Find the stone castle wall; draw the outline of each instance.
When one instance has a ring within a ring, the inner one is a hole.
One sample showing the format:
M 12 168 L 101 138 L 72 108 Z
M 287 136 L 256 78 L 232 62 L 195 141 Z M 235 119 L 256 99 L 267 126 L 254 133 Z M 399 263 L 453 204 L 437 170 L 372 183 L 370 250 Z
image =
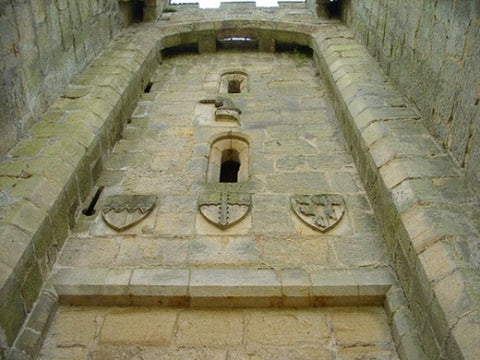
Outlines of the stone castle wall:
M 335 273 L 345 266 L 351 275 L 345 286 L 345 273 L 340 276 L 342 292 L 353 286 L 360 294 L 359 278 L 370 284 L 368 290 L 385 287 L 351 268 L 364 266 L 350 261 L 365 261 L 364 251 L 372 245 L 363 233 L 381 231 L 404 292 L 395 286 L 386 293 L 385 305 L 397 351 L 402 359 L 425 359 L 422 348 L 427 350 L 430 358 L 479 358 L 475 335 L 479 332 L 477 289 L 479 222 L 473 196 L 462 187 L 463 174 L 419 124 L 420 116 L 388 81 L 375 61 L 347 28 L 335 21 L 312 19 L 297 8 L 285 9 L 283 18 L 276 13 L 249 8 L 227 15 L 222 11 L 201 11 L 189 6 L 176 13 L 166 14 L 161 21 L 132 26 L 125 31 L 73 81 L 63 97 L 59 99 L 0 164 L 0 356 L 18 351 L 36 354 L 60 299 L 72 294 L 80 298 L 93 288 L 95 297 L 113 289 L 124 294 L 137 294 L 138 286 L 149 291 L 152 284 L 158 287 L 158 269 L 137 269 L 138 277 L 125 276 L 116 279 L 114 289 L 102 269 L 87 262 L 108 259 L 108 246 L 100 247 L 89 256 L 78 256 L 77 249 L 86 255 L 90 246 L 99 246 L 100 242 L 83 241 L 76 231 L 86 224 L 77 216 L 81 209 L 89 206 L 95 183 L 106 185 L 103 196 L 125 184 L 125 189 L 145 191 L 167 178 L 176 186 L 181 186 L 195 174 L 205 176 L 206 146 L 205 130 L 191 132 L 188 128 L 201 123 L 184 125 L 175 137 L 189 139 L 174 144 L 170 150 L 187 143 L 192 144 L 196 157 L 184 167 L 188 176 L 176 178 L 169 174 L 171 163 L 159 154 L 153 165 L 161 176 L 147 168 L 145 176 L 136 177 L 136 165 L 151 166 L 141 161 L 146 155 L 140 148 L 133 148 L 128 137 L 138 137 L 140 146 L 146 148 L 153 134 L 169 134 L 165 124 L 150 123 L 144 119 L 160 91 L 158 110 L 174 124 L 183 119 L 174 109 L 188 110 L 186 105 L 174 105 L 179 97 L 186 95 L 176 82 L 166 83 L 167 76 L 151 75 L 163 55 L 178 45 L 196 44 L 201 56 L 214 51 L 220 42 L 232 36 L 257 38 L 260 51 L 273 51 L 275 44 L 290 43 L 312 47 L 316 67 L 305 80 L 271 81 L 271 88 L 294 112 L 288 125 L 298 124 L 300 109 L 309 108 L 331 91 L 333 108 L 327 112 L 341 122 L 345 138 L 341 151 L 328 154 L 338 158 L 351 154 L 353 159 L 339 173 L 337 161 L 331 161 L 324 177 L 320 162 L 327 160 L 324 148 L 332 145 L 328 134 L 315 132 L 292 134 L 285 130 L 274 131 L 289 114 L 281 109 L 239 101 L 245 131 L 251 132 L 252 152 L 272 155 L 252 159 L 252 170 L 262 172 L 252 187 L 254 210 L 239 226 L 248 225 L 245 231 L 264 231 L 262 254 L 289 268 L 295 258 L 303 266 L 331 267 Z M 332 241 L 311 244 L 323 246 L 323 258 L 306 246 L 295 248 L 299 241 L 317 235 L 299 234 L 297 226 L 288 226 L 286 193 L 306 193 L 325 185 L 329 193 L 347 193 L 349 198 L 366 200 L 353 203 L 368 205 L 363 189 L 368 193 L 372 207 L 348 205 L 345 221 L 326 235 Z M 207 241 L 218 235 L 204 234 L 208 222 L 202 226 L 181 227 L 182 231 L 199 232 L 199 239 L 192 239 L 185 261 L 216 261 L 216 250 L 248 259 L 256 248 L 248 245 L 248 234 L 228 239 L 235 247 L 216 247 L 220 241 Z M 174 215 L 178 212 L 204 223 L 192 201 L 174 202 L 175 197 L 188 198 L 188 193 L 164 195 L 169 187 L 157 186 L 161 196 L 157 209 L 158 219 L 151 231 L 140 235 L 150 240 L 181 224 Z M 158 264 L 165 247 L 148 246 L 137 252 L 132 250 L 135 239 L 128 238 L 115 261 L 135 262 L 142 253 L 146 265 Z M 189 100 L 200 120 L 213 117 L 214 106 L 197 103 L 207 93 L 198 93 L 199 80 L 188 77 L 189 91 L 196 96 Z M 302 99 L 295 102 L 288 82 L 305 87 L 317 71 L 327 87 L 309 100 L 305 99 L 306 88 L 298 92 Z M 61 247 L 60 263 L 70 255 L 73 261 L 85 262 L 74 269 L 63 269 L 60 280 L 50 272 Z M 319 275 L 299 288 L 313 293 L 325 290 L 316 281 Z M 286 159 L 286 146 L 309 158 L 302 162 L 296 155 Z M 272 135 L 260 149 L 257 134 L 263 131 Z M 188 272 L 182 287 L 191 297 L 191 278 Z M 178 81 L 192 67 L 185 66 L 174 73 Z M 292 289 L 279 281 L 273 283 L 275 289 L 288 292 Z M 331 236 L 343 227 L 356 235 Z M 169 245 L 179 240 L 173 232 L 163 240 Z M 198 193 L 205 184 L 194 181 L 190 188 Z M 258 270 L 248 268 L 245 277 L 251 280 L 250 271 L 274 272 L 268 268 Z M 55 284 L 73 292 L 57 293 L 51 286 Z M 312 108 L 314 115 L 305 117 L 304 121 L 311 121 L 320 114 Z M 307 264 L 301 256 L 324 262 Z M 102 245 L 110 242 L 110 237 L 100 234 Z M 387 267 L 387 260 L 379 255 L 380 267 Z M 218 269 L 192 269 L 217 274 Z M 120 141 L 117 136 L 131 117 Z M 291 66 L 283 66 L 282 75 L 292 71 Z M 218 84 L 209 73 L 203 79 Z M 139 106 L 131 118 L 132 111 L 141 95 Z M 342 138 L 339 127 L 332 138 Z M 131 167 L 120 166 L 123 161 L 130 162 Z M 282 233 L 295 240 L 288 243 Z M 241 72 L 246 64 L 238 60 Z M 67 234 L 74 234 L 64 246 Z M 305 170 L 316 175 L 305 177 Z M 279 168 L 271 175 L 274 163 Z M 154 220 L 152 215 L 142 226 Z M 69 228 L 77 220 L 75 231 Z M 84 276 L 83 269 L 93 276 Z
M 151 87 L 140 98 L 138 105 L 115 146 L 95 187 L 103 189 L 92 216 L 81 215 L 65 244 L 54 271 L 86 280 L 91 269 L 108 272 L 114 267 L 122 279 L 140 279 L 146 292 L 129 291 L 134 306 L 155 299 L 156 306 L 176 303 L 188 309 L 162 309 L 142 308 L 144 322 L 135 307 L 117 317 L 109 312 L 99 328 L 101 340 L 92 335 L 96 327 L 86 326 L 94 312 L 75 313 L 77 326 L 64 327 L 70 320 L 63 307 L 51 334 L 62 333 L 62 338 L 49 335 L 39 359 L 70 358 L 113 358 L 142 347 L 142 357 L 189 358 L 288 358 L 323 359 L 332 357 L 347 358 L 347 351 L 392 359 L 397 357 L 385 310 L 380 307 L 341 309 L 319 311 L 310 305 L 324 304 L 317 289 L 323 286 L 316 281 L 334 273 L 336 283 L 345 283 L 345 273 L 355 274 L 358 288 L 366 274 L 376 277 L 388 267 L 378 227 L 324 88 L 308 53 L 271 53 L 223 49 L 219 46 L 216 53 L 164 55 L 161 65 L 150 78 Z M 122 195 L 123 201 L 135 194 L 154 194 L 158 200 L 151 214 L 137 224 L 121 232 L 112 230 L 112 212 L 102 212 L 111 197 Z M 302 206 L 293 206 L 293 194 L 317 194 L 316 199 L 328 200 L 318 194 L 336 194 L 335 201 L 345 202 L 345 214 L 337 204 L 331 209 L 340 217 L 325 233 L 313 228 L 299 216 L 309 197 L 301 195 Z M 238 182 L 221 182 L 220 168 L 221 157 L 231 150 L 239 153 Z M 164 300 L 169 292 L 153 293 L 166 274 L 176 279 L 176 299 Z M 230 100 L 242 113 L 235 114 L 200 100 L 218 96 Z M 257 311 L 245 313 L 242 309 L 221 310 L 222 305 L 231 307 L 234 300 L 239 307 L 287 307 L 281 311 Z M 225 77 L 242 82 L 240 93 L 228 93 L 223 87 Z M 222 228 L 217 200 L 220 193 L 225 202 L 228 227 Z M 344 326 L 340 317 L 349 320 L 350 333 L 341 333 Z M 125 335 L 121 338 L 108 328 L 113 319 L 115 328 Z M 288 284 L 295 282 L 301 290 L 294 295 Z M 354 295 L 345 287 L 337 290 L 335 294 Z M 112 295 L 125 284 L 118 284 L 107 292 Z M 161 328 L 163 339 L 149 335 Z M 247 212 L 235 223 L 241 207 Z M 146 324 L 159 318 L 162 326 Z M 216 310 L 205 312 L 197 309 L 210 306 Z M 308 308 L 292 312 L 291 306 Z M 338 306 L 341 300 L 336 299 L 328 304 Z M 334 291 L 321 294 L 331 299 Z M 99 293 L 95 297 L 97 304 L 102 300 Z M 363 300 L 355 295 L 355 305 Z M 78 343 L 76 333 L 84 334 Z M 363 323 L 355 327 L 356 318 Z M 381 300 L 369 305 L 382 305 Z M 333 335 L 331 328 L 340 329 Z M 61 292 L 62 299 L 70 295 Z
M 6 1 L 1 0 L 0 5 L 0 69 L 1 75 L 0 82 L 0 156 L 13 146 L 39 118 L 42 113 L 57 99 L 73 77 L 81 72 L 105 47 L 129 21 L 131 6 L 117 1 L 62 0 Z
M 480 184 L 480 105 L 480 80 L 478 75 L 480 71 L 480 45 L 480 3 L 475 0 L 437 1 L 427 0 L 376 0 L 354 1 L 347 0 L 345 4 L 344 20 L 355 31 L 378 61 L 391 80 L 414 102 L 421 112 L 424 124 L 437 139 L 454 157 L 465 170 L 467 180 L 472 187 Z

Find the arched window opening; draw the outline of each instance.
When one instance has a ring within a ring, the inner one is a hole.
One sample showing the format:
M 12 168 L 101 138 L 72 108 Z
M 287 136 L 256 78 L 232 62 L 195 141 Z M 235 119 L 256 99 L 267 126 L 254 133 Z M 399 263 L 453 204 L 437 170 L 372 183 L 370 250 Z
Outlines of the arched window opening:
M 234 183 L 238 182 L 238 174 L 240 167 L 239 155 L 237 151 L 233 149 L 229 149 L 222 152 L 222 161 L 220 169 L 220 177 L 219 181 L 222 183 Z
M 248 140 L 241 135 L 229 133 L 218 137 L 211 143 L 207 172 L 207 182 L 234 183 L 240 183 L 248 180 L 250 168 L 249 150 L 250 146 Z
M 235 71 L 230 71 L 224 72 L 221 76 L 220 82 L 219 93 L 223 93 L 238 94 L 247 92 L 247 78 L 248 78 L 247 74 L 243 71 L 237 70 L 233 70 Z

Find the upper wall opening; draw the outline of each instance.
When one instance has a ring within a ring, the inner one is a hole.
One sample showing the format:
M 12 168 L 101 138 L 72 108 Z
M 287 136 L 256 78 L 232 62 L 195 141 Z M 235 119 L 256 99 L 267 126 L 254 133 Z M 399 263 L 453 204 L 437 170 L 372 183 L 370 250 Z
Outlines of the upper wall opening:
M 275 42 L 275 51 L 278 52 L 292 52 L 296 54 L 301 57 L 311 58 L 313 55 L 313 50 L 308 46 L 300 45 L 295 43 L 277 42 L 279 41 Z
M 258 40 L 247 36 L 230 36 L 226 37 L 217 39 L 216 44 L 217 49 L 243 49 L 258 50 Z
M 169 3 L 174 4 L 190 4 L 194 3 L 198 4 L 200 8 L 216 8 L 228 6 L 244 6 L 269 7 L 277 7 L 281 5 L 282 1 L 272 0 L 259 0 L 255 1 L 247 0 L 200 0 L 196 1 L 188 0 L 173 0 Z M 292 2 L 305 3 L 305 1 L 299 0 L 287 1 Z
M 238 94 L 247 92 L 247 85 L 248 76 L 245 72 L 238 70 L 234 71 L 228 71 L 221 74 L 219 90 L 219 93 L 224 94 Z
M 295 51 L 302 55 L 307 55 L 309 58 L 314 52 L 311 47 L 312 43 L 311 27 L 298 24 L 295 30 L 292 30 L 291 25 L 287 23 L 272 21 L 264 21 L 260 27 L 252 27 L 246 26 L 246 20 L 233 20 L 229 21 L 213 21 L 210 23 L 201 23 L 201 30 L 197 30 L 195 24 L 179 27 L 179 32 L 171 35 L 167 35 L 162 38 L 161 49 L 162 47 L 162 56 L 167 56 L 185 52 L 206 53 L 216 52 L 217 50 L 230 49 L 266 52 L 285 51 Z M 276 29 L 276 31 L 271 31 L 271 29 Z
M 235 183 L 249 180 L 250 164 L 250 144 L 246 137 L 240 134 L 229 133 L 220 135 L 214 139 L 211 145 L 208 163 L 207 178 L 207 182 Z
M 313 3 L 316 14 L 319 18 L 342 19 L 342 6 L 343 0 L 313 0 Z

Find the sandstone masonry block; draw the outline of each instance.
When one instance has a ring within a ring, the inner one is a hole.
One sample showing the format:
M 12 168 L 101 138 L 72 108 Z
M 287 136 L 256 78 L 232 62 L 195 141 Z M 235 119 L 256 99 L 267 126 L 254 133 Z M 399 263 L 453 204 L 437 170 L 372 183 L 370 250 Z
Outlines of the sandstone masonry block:
M 478 289 L 475 288 L 475 284 L 478 283 L 478 277 L 474 271 L 462 270 L 458 270 L 453 273 L 440 280 L 433 286 L 435 297 L 443 312 L 447 322 L 451 327 L 461 317 L 470 312 L 476 309 L 476 304 L 480 295 Z
M 255 312 L 251 316 L 247 316 L 245 320 L 246 324 L 246 340 L 254 343 L 258 343 L 266 345 L 281 346 L 292 345 L 300 343 L 307 344 L 324 344 L 328 341 L 329 335 L 329 329 L 324 314 L 313 310 L 282 311 L 270 310 L 261 313 Z
M 339 344 L 345 346 L 356 344 L 358 345 L 363 344 L 363 345 L 388 342 L 391 338 L 390 331 L 386 318 L 382 322 L 380 320 L 383 309 L 371 308 L 364 308 L 364 312 L 360 312 L 349 310 L 335 309 L 330 315 L 331 320 L 335 333 L 335 337 L 338 343 Z M 359 325 L 363 328 L 361 333 L 356 331 Z
M 129 288 L 130 294 L 138 296 L 186 296 L 187 292 L 190 274 L 190 270 L 175 270 L 153 269 L 135 269 L 131 278 Z
M 458 356 L 461 354 L 462 357 L 466 359 L 474 359 L 480 357 L 480 352 L 476 335 L 480 330 L 480 317 L 478 309 L 477 311 L 471 313 L 459 320 L 452 331 L 452 334 L 459 349 L 459 353 L 456 354 L 452 352 L 451 355 L 454 356 Z
M 147 309 L 111 309 L 106 315 L 100 333 L 100 343 L 128 345 L 135 344 L 154 346 L 165 346 L 169 344 L 172 338 L 175 324 L 177 320 L 177 310 L 165 310 L 153 312 Z
M 98 310 L 91 308 L 93 309 L 61 309 L 61 314 L 55 322 L 51 330 L 52 336 L 55 340 L 56 344 L 62 347 L 83 346 L 87 347 L 95 335 L 97 330 L 97 322 Z
M 209 297 L 212 293 L 216 296 L 225 297 L 233 296 L 240 297 L 246 297 L 255 296 L 264 297 L 281 296 L 281 285 L 274 272 L 270 270 L 238 270 L 224 269 L 226 270 L 214 269 L 197 270 L 193 269 L 191 273 L 189 292 L 191 297 Z
M 195 311 L 180 312 L 178 316 L 178 329 L 176 335 L 177 344 L 181 346 L 199 346 L 240 345 L 243 341 L 244 333 L 243 314 L 239 313 L 233 313 L 229 311 L 213 310 L 201 311 L 203 310 L 193 310 Z
M 403 181 L 408 178 L 434 177 L 447 176 L 457 176 L 458 174 L 455 168 L 452 168 L 449 158 L 443 157 L 413 157 L 406 159 L 395 159 L 380 168 L 380 173 L 384 180 L 386 186 L 391 189 Z

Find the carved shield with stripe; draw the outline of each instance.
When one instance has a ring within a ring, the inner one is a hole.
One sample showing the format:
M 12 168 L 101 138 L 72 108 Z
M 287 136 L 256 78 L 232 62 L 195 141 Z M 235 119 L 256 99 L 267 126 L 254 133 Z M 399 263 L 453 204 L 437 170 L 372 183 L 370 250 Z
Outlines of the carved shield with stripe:
M 250 208 L 251 202 L 250 194 L 240 193 L 216 192 L 202 194 L 198 201 L 200 213 L 210 222 L 221 229 L 225 229 L 241 221 L 247 214 Z

